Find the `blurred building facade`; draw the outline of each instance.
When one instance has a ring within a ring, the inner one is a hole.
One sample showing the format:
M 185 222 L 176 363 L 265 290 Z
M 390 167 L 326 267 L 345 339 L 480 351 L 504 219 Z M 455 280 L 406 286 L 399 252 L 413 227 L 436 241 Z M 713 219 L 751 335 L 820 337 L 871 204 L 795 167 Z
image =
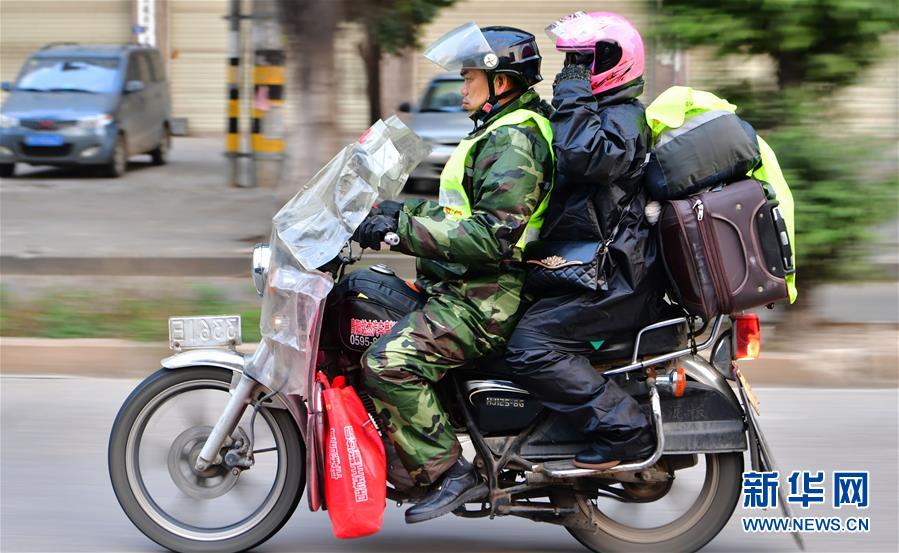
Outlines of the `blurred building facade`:
M 170 0 L 150 2 L 139 0 L 0 0 L 0 76 L 4 81 L 13 80 L 22 64 L 30 53 L 52 42 L 109 43 L 137 42 L 138 8 L 151 3 L 155 17 L 155 43 L 167 61 L 167 69 L 173 101 L 174 117 L 188 117 L 190 132 L 219 133 L 224 132 L 227 22 L 221 17 L 227 12 L 227 2 L 223 0 Z
M 0 79 L 13 80 L 28 54 L 51 42 L 134 42 L 142 30 L 134 27 L 142 20 L 139 11 L 151 3 L 155 26 L 153 40 L 166 59 L 175 117 L 186 118 L 190 134 L 221 134 L 225 132 L 228 23 L 224 17 L 228 12 L 228 0 L 0 0 Z M 544 55 L 543 83 L 536 87 L 544 98 L 551 98 L 551 83 L 563 60 L 541 29 L 560 16 L 578 10 L 600 9 L 622 13 L 642 29 L 651 29 L 656 3 L 645 0 L 608 0 L 599 5 L 569 0 L 459 0 L 422 29 L 420 44 L 426 45 L 453 28 L 474 19 L 480 25 L 511 25 L 535 33 Z M 687 53 L 665 51 L 650 42 L 648 48 L 646 102 L 672 84 L 686 84 L 705 89 L 739 78 L 770 79 L 773 75 L 771 66 L 764 58 L 715 59 L 709 50 L 694 50 Z M 860 133 L 897 140 L 899 68 L 896 55 L 898 38 L 888 37 L 891 57 L 870 70 L 862 83 L 844 92 L 845 97 L 857 99 L 847 123 Z M 338 128 L 350 137 L 368 126 L 368 107 L 365 92 L 365 72 L 357 46 L 362 37 L 361 29 L 355 24 L 342 24 L 338 35 Z M 382 65 L 382 113 L 394 113 L 401 101 L 416 101 L 428 80 L 440 70 L 414 51 L 401 56 L 387 56 Z M 252 0 L 241 0 L 243 13 L 251 13 Z M 244 50 L 251 49 L 249 33 L 245 33 Z M 285 116 L 289 119 L 290 88 Z M 250 70 L 243 74 L 250 80 Z

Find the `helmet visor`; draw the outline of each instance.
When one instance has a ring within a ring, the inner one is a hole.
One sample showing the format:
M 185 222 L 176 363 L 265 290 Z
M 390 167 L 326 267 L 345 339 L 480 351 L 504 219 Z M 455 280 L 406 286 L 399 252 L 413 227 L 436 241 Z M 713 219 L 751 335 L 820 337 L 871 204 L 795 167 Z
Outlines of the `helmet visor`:
M 439 39 L 423 53 L 426 58 L 437 65 L 448 71 L 458 71 L 466 68 L 488 70 L 495 68 L 498 64 L 498 58 L 492 49 L 478 26 L 471 21 L 451 31 Z
M 555 42 L 558 47 L 566 45 L 574 46 L 591 43 L 595 40 L 596 32 L 596 26 L 592 19 L 585 12 L 579 11 L 563 17 L 547 26 L 544 30 L 551 40 Z

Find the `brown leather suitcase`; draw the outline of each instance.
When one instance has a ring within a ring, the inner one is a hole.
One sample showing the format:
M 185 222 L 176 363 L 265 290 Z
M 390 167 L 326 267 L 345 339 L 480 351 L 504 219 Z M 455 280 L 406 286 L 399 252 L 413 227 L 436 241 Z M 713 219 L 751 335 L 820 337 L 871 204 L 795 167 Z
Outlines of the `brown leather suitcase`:
M 684 199 L 666 202 L 659 222 L 660 246 L 676 300 L 690 313 L 708 319 L 720 314 L 728 314 L 788 299 L 788 293 L 784 276 L 792 271 L 792 255 L 776 200 L 768 200 L 762 184 L 755 180 L 743 180 L 720 188 L 694 195 Z

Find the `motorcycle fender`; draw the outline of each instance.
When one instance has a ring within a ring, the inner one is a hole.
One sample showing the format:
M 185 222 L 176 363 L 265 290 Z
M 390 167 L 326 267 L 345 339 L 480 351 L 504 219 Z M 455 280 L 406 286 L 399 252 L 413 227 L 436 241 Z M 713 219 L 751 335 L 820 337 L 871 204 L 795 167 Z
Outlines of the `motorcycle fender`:
M 675 361 L 678 366 L 683 367 L 687 376 L 714 389 L 738 410 L 742 411 L 742 406 L 733 390 L 728 382 L 720 372 L 702 358 L 697 356 L 686 356 Z
M 181 352 L 163 359 L 161 363 L 163 368 L 173 370 L 201 366 L 211 366 L 223 368 L 230 370 L 234 373 L 231 386 L 233 388 L 242 375 L 245 366 L 246 358 L 243 354 L 230 350 L 216 349 L 198 349 Z M 291 415 L 300 429 L 303 440 L 306 442 L 307 409 L 305 404 L 299 396 L 278 393 L 266 401 L 266 405 L 271 408 L 286 409 Z M 271 391 L 263 385 L 259 384 L 267 393 Z
M 747 449 L 746 428 L 743 408 L 726 379 L 713 367 L 699 357 L 686 357 L 677 361 L 678 366 L 683 367 L 686 374 L 699 385 L 690 390 L 691 384 L 687 384 L 687 395 L 693 398 L 687 402 L 678 398 L 662 396 L 663 417 L 666 440 L 666 452 L 675 453 L 740 451 Z

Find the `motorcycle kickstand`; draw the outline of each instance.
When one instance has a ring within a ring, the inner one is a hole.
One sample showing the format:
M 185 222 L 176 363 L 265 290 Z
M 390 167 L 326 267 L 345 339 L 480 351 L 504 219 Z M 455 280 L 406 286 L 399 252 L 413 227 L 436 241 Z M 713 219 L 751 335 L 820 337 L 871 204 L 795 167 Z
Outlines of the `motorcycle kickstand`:
M 196 470 L 201 471 L 206 470 L 211 464 L 218 464 L 222 462 L 222 458 L 219 452 L 236 427 L 250 401 L 251 395 L 258 383 L 244 373 L 233 391 L 223 412 L 216 423 L 198 456 L 195 466 Z

